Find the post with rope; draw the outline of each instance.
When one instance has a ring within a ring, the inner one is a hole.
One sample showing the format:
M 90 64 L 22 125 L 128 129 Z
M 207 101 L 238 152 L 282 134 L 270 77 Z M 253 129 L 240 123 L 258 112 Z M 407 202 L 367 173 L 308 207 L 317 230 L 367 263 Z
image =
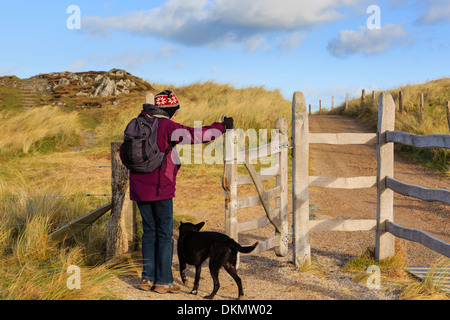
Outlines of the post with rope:
M 135 203 L 130 200 L 129 187 L 129 171 L 122 163 L 120 157 L 120 150 L 121 142 L 115 142 L 111 144 L 111 159 L 112 173 L 111 177 L 112 199 L 112 205 L 110 218 L 108 227 L 107 238 L 106 259 L 108 260 L 124 254 L 132 252 L 136 250 L 136 236 L 137 232 L 136 215 L 137 209 Z

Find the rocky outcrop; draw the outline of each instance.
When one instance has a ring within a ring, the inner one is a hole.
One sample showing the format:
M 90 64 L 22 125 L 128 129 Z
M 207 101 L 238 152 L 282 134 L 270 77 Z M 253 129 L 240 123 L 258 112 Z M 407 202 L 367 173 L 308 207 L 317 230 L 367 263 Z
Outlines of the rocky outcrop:
M 101 80 L 98 86 L 96 87 L 91 95 L 91 97 L 105 97 L 114 96 L 118 94 L 119 93 L 117 89 L 116 83 L 107 76 L 104 76 Z
M 148 92 L 154 90 L 150 83 L 123 70 L 119 69 L 113 69 L 109 71 L 67 72 L 57 72 L 37 75 L 28 79 L 22 79 L 12 76 L 8 76 L 0 77 L 0 86 L 7 86 L 16 91 L 18 95 L 33 97 L 25 101 L 27 104 L 31 104 L 31 99 L 36 106 L 51 106 L 56 108 L 70 106 L 75 106 L 81 108 L 92 108 L 101 107 L 104 105 L 118 105 L 122 95 L 136 95 L 143 96 Z

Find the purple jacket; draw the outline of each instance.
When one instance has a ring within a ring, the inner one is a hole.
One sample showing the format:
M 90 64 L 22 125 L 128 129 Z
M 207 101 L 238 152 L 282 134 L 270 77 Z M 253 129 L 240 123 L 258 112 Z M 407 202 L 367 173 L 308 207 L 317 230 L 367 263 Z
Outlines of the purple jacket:
M 158 168 L 149 173 L 140 173 L 130 172 L 130 197 L 132 201 L 157 201 L 170 199 L 175 197 L 176 183 L 176 177 L 180 166 L 178 154 L 175 147 L 167 156 L 161 169 Z M 165 152 L 168 147 L 170 141 L 174 145 L 181 143 L 184 144 L 204 143 L 211 142 L 225 132 L 224 126 L 218 122 L 211 125 L 196 129 L 179 124 L 170 120 L 163 115 L 155 115 L 150 109 L 145 107 L 150 105 L 144 105 L 144 113 L 151 114 L 158 118 L 157 144 L 161 152 Z M 123 145 L 120 150 L 120 156 L 123 157 Z

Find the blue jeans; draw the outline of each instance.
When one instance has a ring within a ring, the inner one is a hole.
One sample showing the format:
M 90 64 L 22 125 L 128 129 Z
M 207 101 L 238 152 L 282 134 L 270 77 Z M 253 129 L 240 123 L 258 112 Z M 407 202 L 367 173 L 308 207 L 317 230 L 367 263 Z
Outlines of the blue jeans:
M 168 285 L 173 283 L 172 264 L 174 242 L 172 237 L 173 235 L 173 205 L 172 198 L 168 200 L 143 202 L 137 202 L 142 218 L 143 231 L 142 242 L 143 267 L 142 280 L 148 280 L 160 285 Z

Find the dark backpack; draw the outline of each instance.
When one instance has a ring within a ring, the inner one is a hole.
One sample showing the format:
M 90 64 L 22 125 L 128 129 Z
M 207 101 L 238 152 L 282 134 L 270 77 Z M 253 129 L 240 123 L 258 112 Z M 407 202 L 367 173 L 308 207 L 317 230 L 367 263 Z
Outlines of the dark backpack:
M 165 152 L 160 152 L 157 142 L 158 119 L 149 117 L 141 113 L 138 117 L 130 121 L 124 132 L 124 142 L 123 144 L 124 150 L 122 162 L 130 171 L 140 173 L 146 173 L 154 171 L 157 168 L 162 166 L 168 153 L 172 150 L 173 146 L 171 144 Z

